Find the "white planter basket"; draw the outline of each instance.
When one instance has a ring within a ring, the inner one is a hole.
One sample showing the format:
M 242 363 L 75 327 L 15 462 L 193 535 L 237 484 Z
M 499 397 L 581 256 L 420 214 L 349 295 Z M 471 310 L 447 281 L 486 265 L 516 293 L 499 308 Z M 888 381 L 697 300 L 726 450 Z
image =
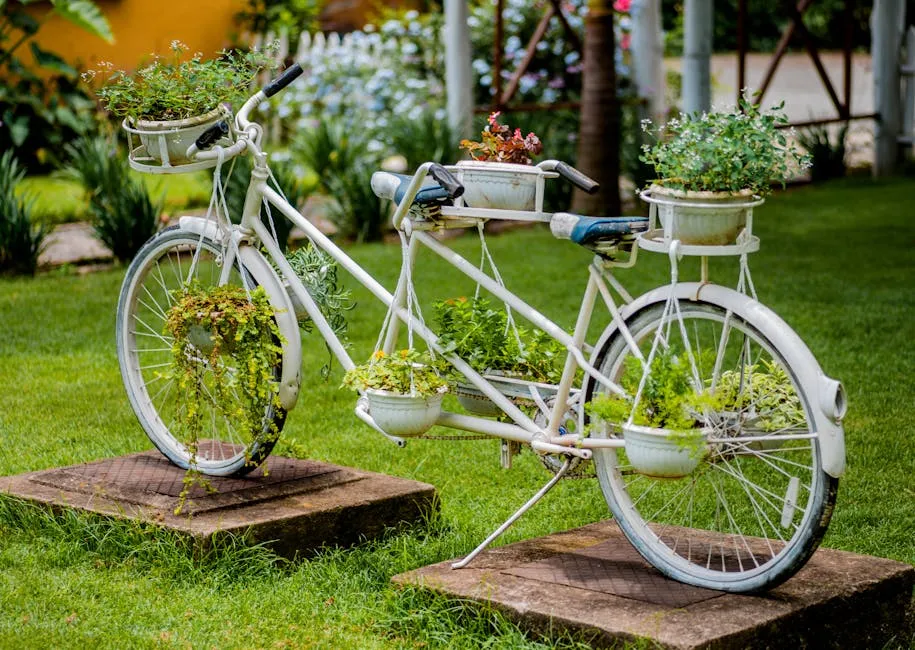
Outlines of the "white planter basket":
M 365 390 L 369 405 L 369 413 L 376 424 L 388 434 L 401 437 L 415 437 L 423 434 L 435 424 L 441 412 L 442 394 L 427 396 L 413 396 L 377 390 Z
M 226 109 L 220 107 L 206 114 L 180 120 L 160 121 L 139 120 L 135 123 L 125 119 L 121 126 L 128 133 L 129 160 L 132 167 L 140 171 L 151 173 L 168 173 L 187 172 L 215 166 L 215 161 L 194 162 L 187 158 L 187 150 L 203 132 L 220 120 L 230 120 L 231 116 Z M 216 144 L 227 146 L 232 143 L 231 139 L 225 138 Z
M 537 210 L 542 202 L 544 173 L 539 167 L 516 164 L 476 161 L 459 161 L 456 166 L 459 178 L 465 189 L 462 199 L 465 206 L 473 208 L 527 211 Z
M 705 452 L 705 441 L 710 433 L 706 429 L 697 429 L 694 440 L 685 433 L 668 430 L 629 424 L 622 427 L 626 453 L 630 463 L 637 472 L 649 476 L 661 478 L 680 478 L 688 475 L 697 467 Z
M 503 410 L 494 403 L 493 401 L 474 386 L 469 384 L 459 383 L 454 387 L 453 391 L 462 407 L 470 413 L 474 415 L 486 417 L 495 417 L 503 414 Z
M 764 201 L 747 190 L 739 193 L 715 192 L 686 192 L 653 186 L 641 194 L 644 201 L 655 204 L 658 218 L 666 240 L 679 240 L 683 245 L 702 246 L 728 246 L 737 244 L 742 234 L 751 222 L 752 209 Z

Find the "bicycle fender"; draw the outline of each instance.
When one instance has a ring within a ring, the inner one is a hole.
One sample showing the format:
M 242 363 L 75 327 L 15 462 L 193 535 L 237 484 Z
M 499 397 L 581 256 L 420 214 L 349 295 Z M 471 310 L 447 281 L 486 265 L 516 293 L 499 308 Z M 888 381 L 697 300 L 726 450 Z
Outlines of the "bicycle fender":
M 278 396 L 283 410 L 290 411 L 295 407 L 299 392 L 302 357 L 299 328 L 292 303 L 274 269 L 255 248 L 241 244 L 239 248 L 239 259 L 259 286 L 263 287 L 275 311 L 278 328 L 282 337 L 283 361 Z M 216 242 L 222 242 L 226 232 L 210 219 L 186 216 L 179 219 L 180 227 L 198 235 L 203 235 Z
M 631 303 L 620 308 L 621 315 L 625 321 L 642 309 L 656 303 L 665 303 L 672 291 L 678 299 L 712 304 L 733 312 L 749 323 L 770 341 L 776 342 L 787 363 L 792 369 L 801 385 L 815 388 L 815 393 L 808 396 L 808 407 L 819 435 L 822 470 L 834 478 L 842 477 L 846 468 L 846 453 L 843 427 L 841 421 L 847 409 L 845 392 L 840 382 L 825 375 L 810 350 L 798 335 L 773 311 L 759 302 L 732 289 L 718 285 L 697 283 L 680 283 L 657 288 L 637 298 Z M 594 348 L 590 361 L 594 365 L 600 352 L 619 328 L 612 322 L 604 331 Z

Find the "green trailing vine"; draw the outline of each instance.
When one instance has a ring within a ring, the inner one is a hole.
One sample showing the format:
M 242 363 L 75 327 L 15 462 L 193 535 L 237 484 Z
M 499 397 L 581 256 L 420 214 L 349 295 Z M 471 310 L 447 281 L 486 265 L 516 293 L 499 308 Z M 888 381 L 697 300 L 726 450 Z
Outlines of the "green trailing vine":
M 168 310 L 165 333 L 173 338 L 170 376 L 177 384 L 176 428 L 193 459 L 199 450 L 204 405 L 210 405 L 235 426 L 240 439 L 250 441 L 262 435 L 278 436 L 279 432 L 272 420 L 263 416 L 269 407 L 280 408 L 275 369 L 281 362 L 283 340 L 274 317 L 274 310 L 264 290 L 260 287 L 247 291 L 241 286 L 202 287 L 194 283 L 175 295 L 176 303 Z M 212 489 L 192 467 L 186 474 L 176 513 L 180 513 L 194 484 Z M 262 431 L 269 421 L 269 431 Z

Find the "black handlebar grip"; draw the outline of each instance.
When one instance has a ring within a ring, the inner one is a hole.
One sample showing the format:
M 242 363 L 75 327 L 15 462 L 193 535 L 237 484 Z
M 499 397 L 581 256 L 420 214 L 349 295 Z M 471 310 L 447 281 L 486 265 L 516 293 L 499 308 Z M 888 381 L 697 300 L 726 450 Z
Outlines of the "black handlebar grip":
M 593 194 L 597 192 L 600 186 L 599 183 L 590 178 L 578 170 L 563 162 L 559 162 L 554 170 L 571 183 L 589 194 Z
M 210 127 L 201 134 L 195 141 L 195 145 L 200 152 L 208 149 L 214 145 L 217 141 L 229 134 L 229 126 L 226 120 L 221 120 Z
M 440 164 L 434 162 L 429 169 L 429 173 L 446 191 L 449 197 L 453 199 L 461 196 L 464 192 L 465 188 L 457 179 L 453 174 Z
M 277 78 L 268 83 L 263 89 L 264 95 L 268 98 L 276 94 L 285 88 L 303 73 L 303 70 L 298 63 L 295 63 L 288 68 Z

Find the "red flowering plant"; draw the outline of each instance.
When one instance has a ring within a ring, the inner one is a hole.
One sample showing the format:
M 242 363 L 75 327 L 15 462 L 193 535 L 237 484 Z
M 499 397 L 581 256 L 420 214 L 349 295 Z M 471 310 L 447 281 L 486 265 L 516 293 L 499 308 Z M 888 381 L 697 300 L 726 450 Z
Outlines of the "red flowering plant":
M 500 112 L 492 112 L 489 117 L 487 125 L 482 132 L 480 142 L 465 139 L 461 141 L 460 147 L 468 152 L 473 160 L 531 165 L 533 161 L 533 156 L 539 155 L 544 147 L 538 136 L 531 132 L 523 136 L 521 130 L 517 128 L 513 130 L 506 124 L 499 124 L 498 119 Z

